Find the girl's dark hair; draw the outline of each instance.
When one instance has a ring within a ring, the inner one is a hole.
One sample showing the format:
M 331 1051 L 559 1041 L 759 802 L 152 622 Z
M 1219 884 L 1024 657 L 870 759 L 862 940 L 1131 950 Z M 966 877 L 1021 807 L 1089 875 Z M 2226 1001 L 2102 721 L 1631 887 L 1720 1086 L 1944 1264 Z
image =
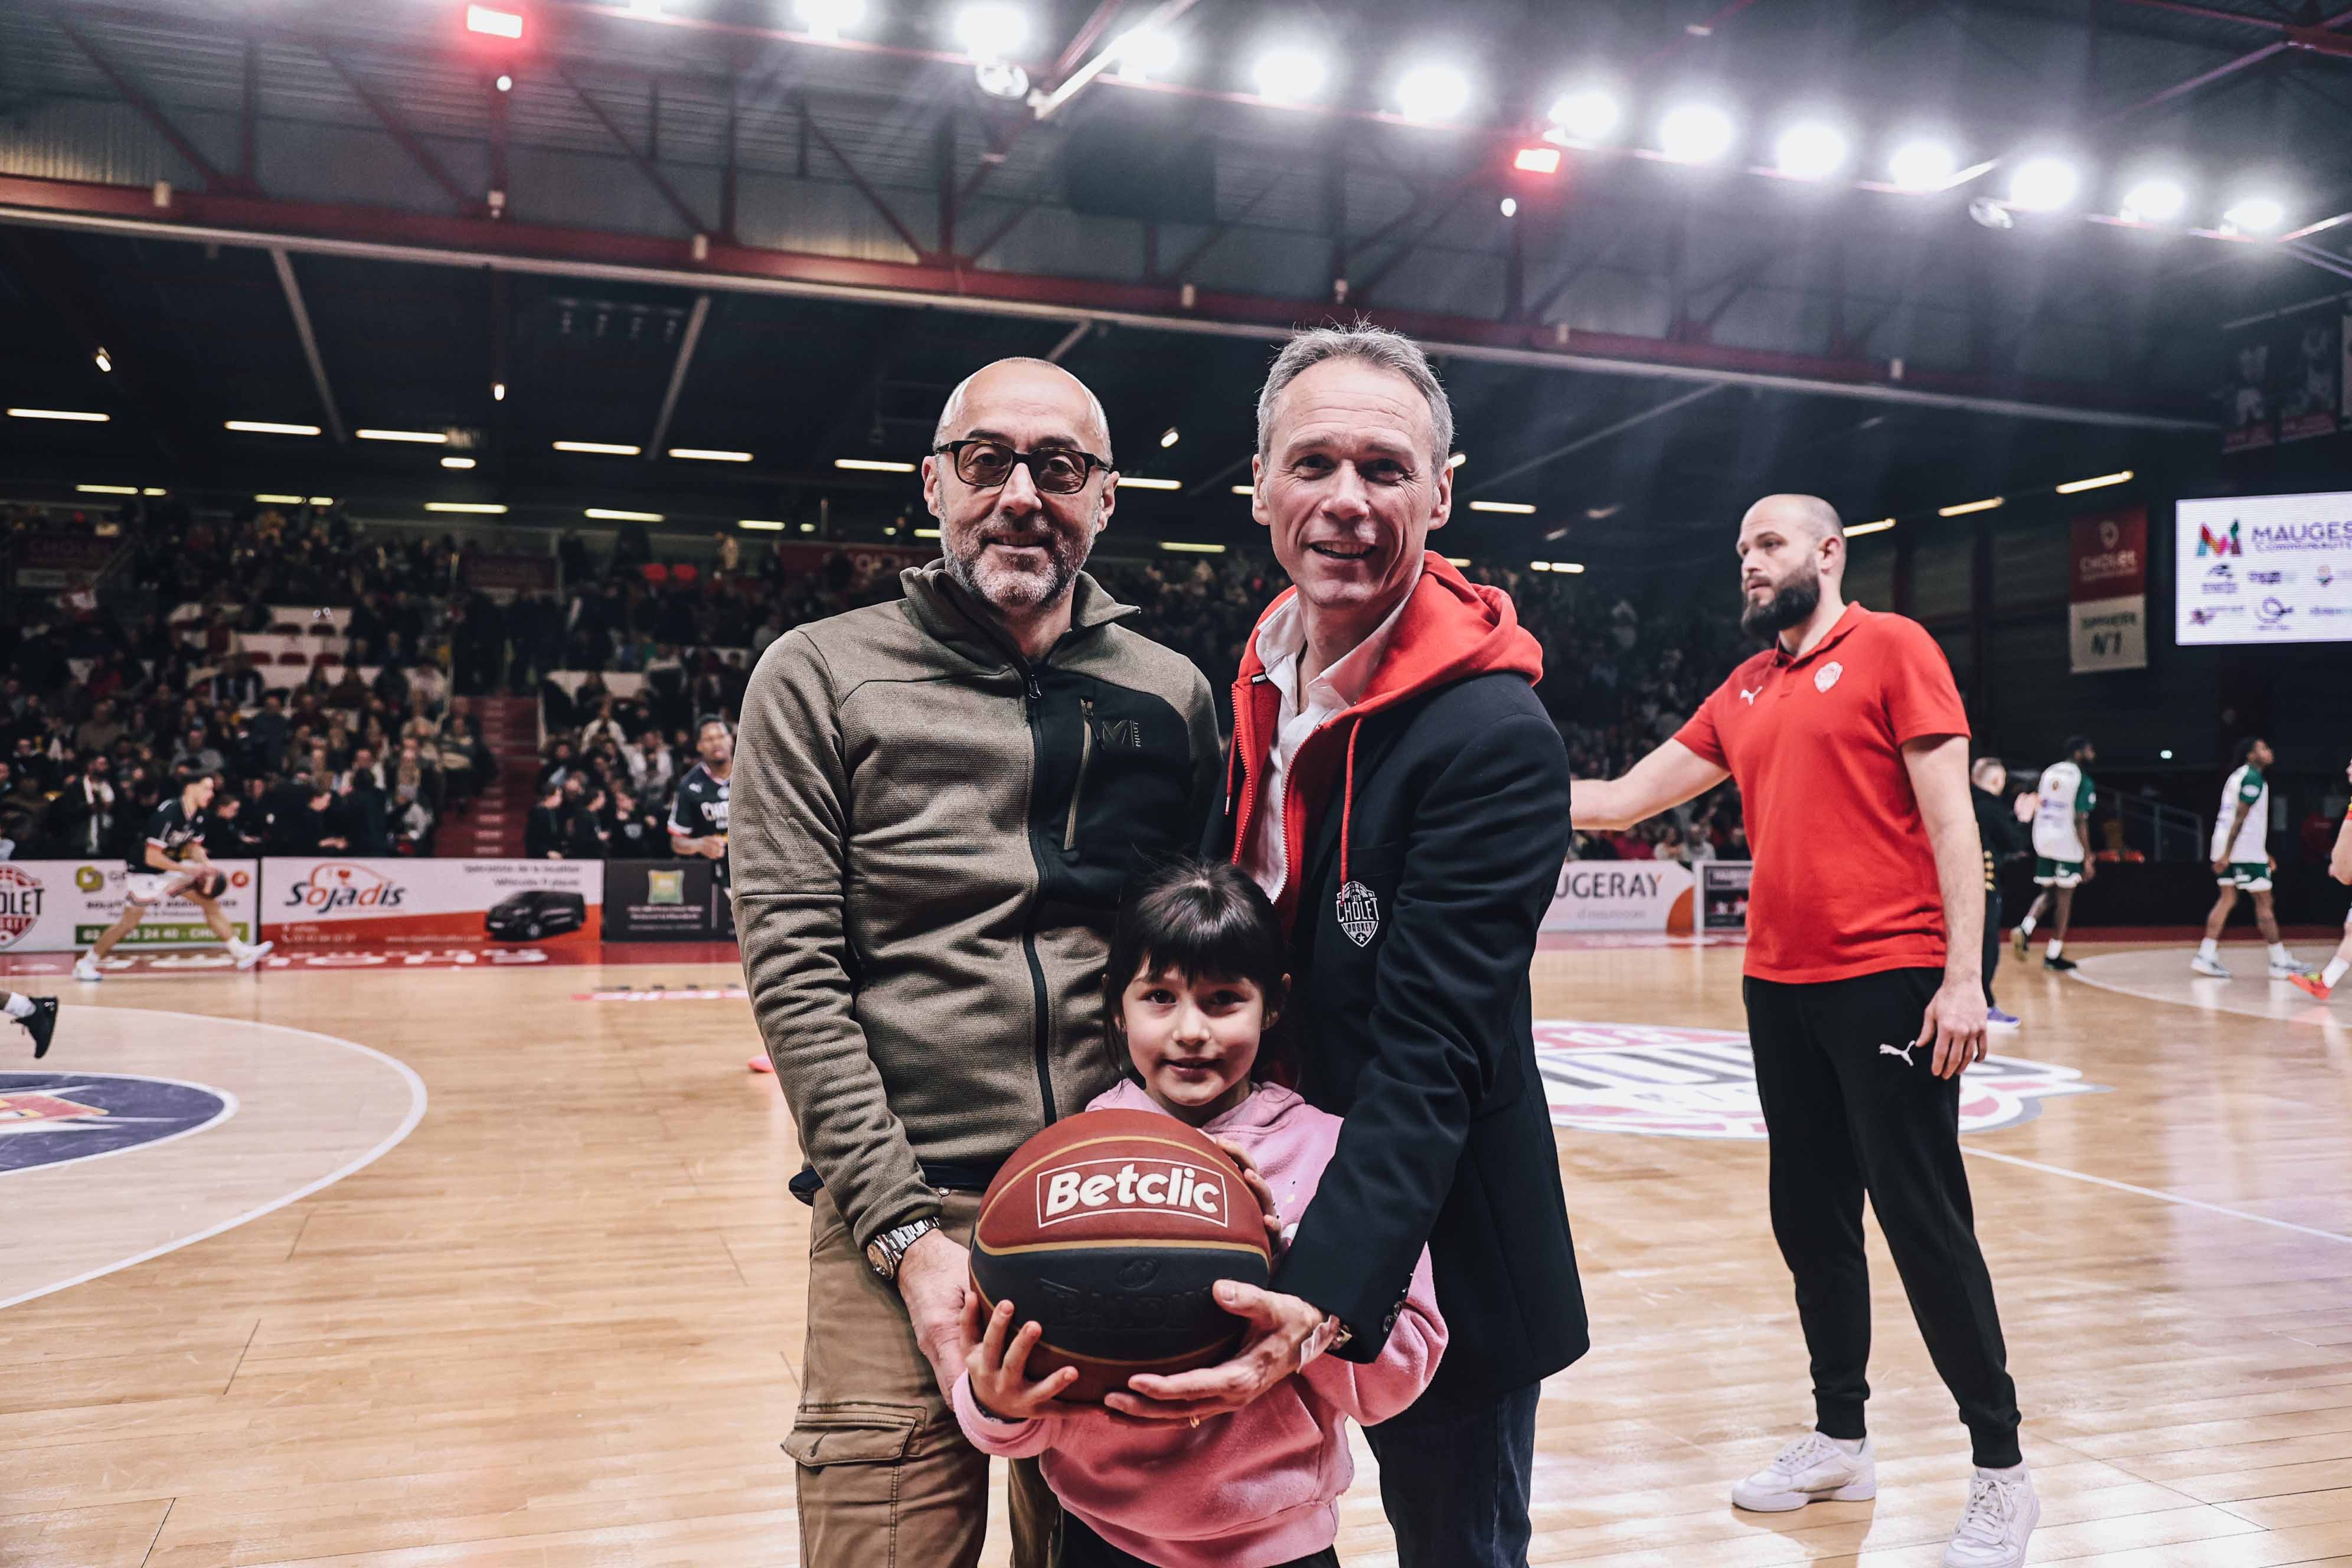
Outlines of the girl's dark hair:
M 1107 1039 L 1122 1074 L 1134 1075 L 1124 1036 L 1121 1005 L 1126 987 L 1139 973 L 1170 973 L 1191 979 L 1247 980 L 1256 985 L 1274 1021 L 1262 1034 L 1252 1078 L 1290 1083 L 1297 1077 L 1290 1052 L 1286 972 L 1286 947 L 1278 916 L 1264 892 L 1248 875 L 1231 864 L 1181 858 L 1131 882 L 1118 910 L 1103 982 Z

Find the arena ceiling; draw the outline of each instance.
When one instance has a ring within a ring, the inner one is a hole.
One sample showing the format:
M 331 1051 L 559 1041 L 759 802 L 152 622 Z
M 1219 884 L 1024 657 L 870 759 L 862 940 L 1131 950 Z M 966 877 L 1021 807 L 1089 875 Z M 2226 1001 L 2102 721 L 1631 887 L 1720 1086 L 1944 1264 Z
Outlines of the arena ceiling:
M 2352 5 L 2110 0 L 1622 0 L 1622 4 L 1023 0 L 1027 39 L 997 52 L 1029 78 L 1030 101 L 988 96 L 960 0 L 869 0 L 836 37 L 813 36 L 803 0 L 506 4 L 520 39 L 467 31 L 464 0 L 347 5 L 120 0 L 0 11 L 0 310 L 4 405 L 109 413 L 104 424 L 0 418 L 0 470 L 16 494 L 98 481 L 212 494 L 331 493 L 387 517 L 439 500 L 508 507 L 510 521 L 575 522 L 588 506 L 659 513 L 678 528 L 816 514 L 878 526 L 915 500 L 911 479 L 835 464 L 918 457 L 944 390 L 990 356 L 1053 353 L 1104 396 L 1127 473 L 1175 485 L 1121 496 L 1138 531 L 1169 539 L 1245 539 L 1251 396 L 1274 340 L 1292 324 L 1364 313 L 1432 342 L 1458 402 L 1465 498 L 1534 510 L 1460 512 L 1458 552 L 1627 558 L 1680 550 L 1766 488 L 1818 489 L 1859 518 L 2129 467 L 2157 471 L 2212 451 L 2222 323 L 2351 285 L 2352 111 Z M 1817 178 L 1790 177 L 1784 132 L 1811 122 L 1843 138 L 1844 161 Z M 1898 189 L 1887 156 L 1926 138 L 1951 153 L 1937 189 Z M 1721 156 L 1697 161 L 1660 123 L 1691 107 L 1720 116 Z M 2042 213 L 2016 181 L 2037 157 L 2064 163 L 2081 189 Z M 1584 90 L 1621 110 L 1607 132 L 1553 126 L 1552 106 Z M 1460 103 L 1399 96 L 1415 67 L 1454 70 Z M 1142 27 L 1170 47 L 1137 80 L 1116 50 Z M 2177 184 L 2182 210 L 2158 220 L 2126 209 L 2156 179 Z M 319 426 L 315 437 L 228 431 L 228 420 Z M 440 446 L 359 439 L 363 428 L 446 434 Z M 636 457 L 557 450 L 556 441 L 643 448 Z M 675 449 L 750 453 L 742 462 L 672 458 Z

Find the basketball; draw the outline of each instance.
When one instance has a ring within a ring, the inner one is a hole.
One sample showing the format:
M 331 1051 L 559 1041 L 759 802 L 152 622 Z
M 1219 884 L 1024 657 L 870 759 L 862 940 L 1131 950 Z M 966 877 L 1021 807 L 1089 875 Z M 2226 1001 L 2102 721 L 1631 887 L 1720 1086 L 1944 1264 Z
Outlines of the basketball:
M 972 1237 L 971 1275 L 985 1310 L 1008 1299 L 1015 1304 L 1014 1327 L 1037 1320 L 1043 1335 L 1027 1363 L 1033 1380 L 1068 1364 L 1080 1374 L 1061 1398 L 1094 1404 L 1138 1373 L 1171 1373 L 1223 1361 L 1238 1341 L 1244 1324 L 1214 1302 L 1211 1287 L 1223 1278 L 1265 1286 L 1270 1264 L 1261 1208 L 1233 1163 L 1208 1137 L 1171 1117 L 1147 1111 L 1108 1110 L 1080 1113 L 1048 1127 L 1024 1143 L 999 1172 L 984 1196 Z

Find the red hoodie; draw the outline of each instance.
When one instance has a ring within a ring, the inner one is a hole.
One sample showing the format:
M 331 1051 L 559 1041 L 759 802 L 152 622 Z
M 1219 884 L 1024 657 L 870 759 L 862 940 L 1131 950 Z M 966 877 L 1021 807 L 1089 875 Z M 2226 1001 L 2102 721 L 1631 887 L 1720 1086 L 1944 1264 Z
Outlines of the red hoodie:
M 1362 719 L 1435 688 L 1488 672 L 1511 670 L 1537 682 L 1541 675 L 1541 646 L 1517 622 L 1512 600 L 1500 588 L 1469 583 L 1444 556 L 1425 552 L 1423 570 L 1390 636 L 1384 653 L 1360 700 L 1308 734 L 1291 763 L 1283 833 L 1287 874 L 1276 906 L 1287 930 L 1295 915 L 1305 855 L 1337 773 L 1344 772 L 1341 797 L 1340 881 L 1348 881 L 1347 816 L 1352 802 L 1355 736 Z M 1258 827 L 1261 785 L 1278 724 L 1282 695 L 1265 673 L 1254 629 L 1234 688 L 1234 741 L 1228 777 L 1228 814 L 1234 820 L 1233 860 L 1239 865 Z M 1258 626 L 1297 594 L 1295 586 L 1278 596 L 1260 617 Z

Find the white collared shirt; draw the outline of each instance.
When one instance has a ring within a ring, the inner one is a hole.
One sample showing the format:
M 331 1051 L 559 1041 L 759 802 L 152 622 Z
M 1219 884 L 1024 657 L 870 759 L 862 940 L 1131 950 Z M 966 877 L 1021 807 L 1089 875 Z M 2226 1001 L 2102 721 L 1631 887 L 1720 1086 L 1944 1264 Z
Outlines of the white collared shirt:
M 1363 641 L 1307 684 L 1302 702 L 1297 679 L 1306 642 L 1304 617 L 1296 595 L 1269 616 L 1257 632 L 1256 647 L 1266 676 L 1279 692 L 1280 705 L 1264 781 L 1264 799 L 1256 829 L 1243 858 L 1243 868 L 1271 900 L 1278 899 L 1287 880 L 1285 833 L 1290 769 L 1299 748 L 1310 734 L 1359 701 L 1379 667 L 1397 623 L 1419 582 L 1418 573 L 1392 611 Z

